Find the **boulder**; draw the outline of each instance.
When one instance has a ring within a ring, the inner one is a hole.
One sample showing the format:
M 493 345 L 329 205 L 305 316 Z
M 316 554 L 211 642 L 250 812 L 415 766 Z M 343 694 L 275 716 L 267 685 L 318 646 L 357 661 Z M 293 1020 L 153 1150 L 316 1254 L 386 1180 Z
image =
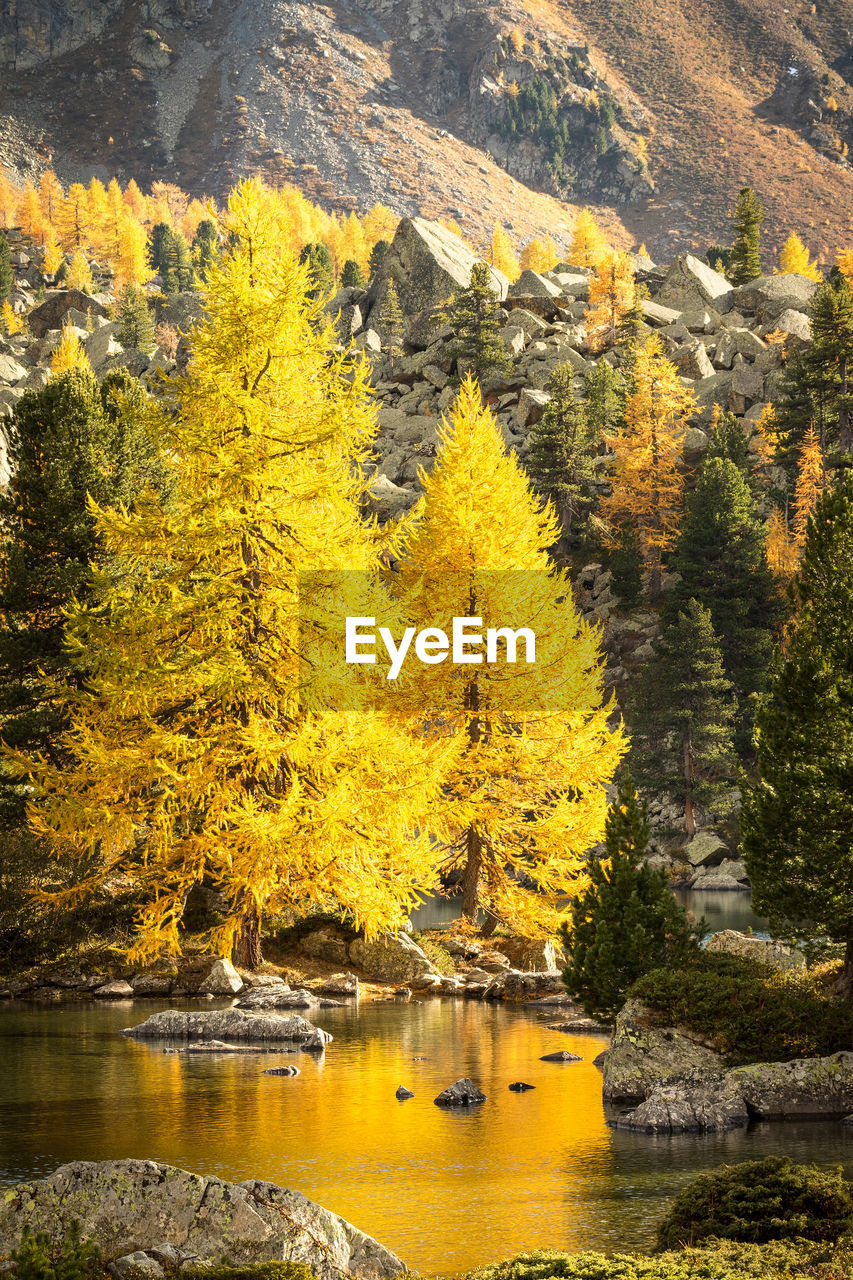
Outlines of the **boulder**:
M 509 1091 L 518 1092 L 526 1092 L 535 1089 L 535 1086 L 525 1082 L 519 1081 L 511 1083 L 508 1087 Z
M 790 308 L 786 308 L 772 323 L 772 329 L 781 332 L 786 335 L 785 339 L 786 347 L 792 350 L 808 345 L 812 339 L 812 329 L 810 317 L 802 311 Z
M 220 995 L 233 995 L 243 990 L 243 980 L 229 959 L 225 958 L 219 958 L 213 963 L 207 976 L 199 986 L 199 992 L 203 994 Z
M 484 1102 L 486 1097 L 469 1078 L 462 1078 L 441 1092 L 434 1100 L 435 1105 L 444 1107 L 467 1106 Z
M 7 354 L 0 354 L 0 382 L 11 384 L 17 383 L 23 380 L 30 371 L 12 356 Z
M 397 1089 L 394 1096 L 399 1100 L 407 1100 L 412 1098 L 415 1096 L 413 1092 L 401 1085 Z
M 169 974 L 149 973 L 137 974 L 129 981 L 135 996 L 154 997 L 165 996 L 170 993 L 175 982 L 175 976 Z
M 720 1055 L 696 1043 L 677 1029 L 653 1025 L 650 1013 L 638 1000 L 629 1000 L 617 1016 L 611 1047 L 604 1056 L 603 1093 L 607 1101 L 643 1101 L 661 1081 L 683 1076 L 689 1072 L 699 1072 L 708 1077 L 721 1075 L 722 1061 Z
M 728 847 L 725 843 L 716 833 L 708 831 L 698 831 L 681 851 L 681 856 L 694 867 L 716 866 L 728 857 L 729 851 Z
M 519 427 L 526 429 L 540 421 L 551 398 L 550 394 L 542 390 L 526 387 L 520 391 L 518 405 L 515 411 L 515 420 Z
M 300 1069 L 293 1065 L 287 1065 L 289 1066 L 271 1068 L 265 1069 L 263 1074 L 267 1075 L 287 1077 L 292 1078 L 300 1075 Z
M 276 1014 L 254 1013 L 234 1007 L 220 1010 L 200 1011 L 166 1010 L 154 1013 L 145 1022 L 124 1030 L 120 1033 L 130 1038 L 145 1040 L 196 1040 L 207 1041 L 215 1039 L 240 1042 L 273 1043 L 285 1042 L 306 1050 L 322 1052 L 332 1036 L 298 1015 L 283 1016 Z
M 753 312 L 762 323 L 774 320 L 788 309 L 805 311 L 808 303 L 818 287 L 816 282 L 794 273 L 775 275 L 761 276 L 735 289 L 732 295 L 732 304 L 739 312 Z
M 551 1053 L 541 1057 L 539 1061 L 548 1062 L 574 1062 L 583 1060 L 580 1056 L 564 1050 Z
M 132 998 L 134 994 L 134 989 L 127 981 L 121 980 L 116 980 L 104 984 L 96 988 L 92 993 L 95 998 L 100 999 L 123 999 Z
M 733 291 L 729 281 L 703 261 L 689 254 L 684 254 L 676 258 L 669 268 L 655 299 L 657 303 L 681 311 L 701 308 L 708 304 L 722 314 L 731 309 Z
M 613 1127 L 649 1133 L 719 1132 L 746 1127 L 749 1121 L 749 1114 L 743 1096 L 737 1083 L 727 1076 L 710 1077 L 688 1073 L 686 1076 L 659 1083 L 638 1107 L 622 1114 L 612 1123 Z
M 348 959 L 348 950 L 351 934 L 347 934 L 333 926 L 315 930 L 303 937 L 299 944 L 299 948 L 305 955 L 334 964 L 346 964 Z
M 728 1078 L 736 1083 L 743 1095 L 750 1116 L 760 1120 L 791 1119 L 841 1119 L 853 1110 L 853 1052 L 840 1052 L 827 1057 L 798 1059 L 783 1063 L 761 1063 L 738 1067 L 728 1073 Z
M 84 345 L 85 353 L 96 373 L 100 372 L 106 365 L 110 358 L 121 354 L 124 349 L 118 339 L 118 335 L 121 325 L 117 322 L 112 322 L 102 326 L 87 338 Z
M 696 339 L 674 350 L 671 359 L 682 376 L 695 380 L 702 379 L 713 375 L 714 369 L 708 356 L 704 343 Z
M 67 312 L 73 309 L 85 316 L 90 313 L 94 316 L 108 317 L 107 309 L 94 297 L 76 289 L 49 291 L 44 302 L 32 310 L 28 317 L 28 323 L 31 334 L 36 338 L 43 338 L 48 331 L 60 329 Z
M 203 295 L 195 291 L 184 291 L 158 297 L 156 305 L 155 314 L 157 323 L 164 323 L 174 327 L 181 335 L 188 335 L 194 326 L 204 318 Z
M 115 1280 L 158 1280 L 165 1275 L 163 1268 L 159 1262 L 141 1250 L 136 1251 L 113 1260 L 107 1264 L 107 1272 Z
M 525 269 L 513 284 L 509 286 L 506 296 L 511 299 L 535 297 L 548 298 L 557 298 L 561 296 L 564 290 L 559 285 L 547 279 L 542 275 L 530 269 Z
M 360 986 L 358 978 L 352 973 L 338 973 L 324 979 L 317 989 L 323 994 L 333 996 L 343 996 L 359 998 L 360 994 Z
M 459 290 L 469 285 L 472 265 L 480 260 L 460 237 L 439 224 L 420 217 L 402 218 L 369 291 L 367 305 L 370 309 L 370 323 L 378 325 L 390 278 L 394 279 L 402 312 L 407 316 L 413 316 L 430 308 L 446 303 Z M 507 278 L 495 268 L 490 267 L 492 287 L 499 298 L 505 299 L 508 287 Z
M 641 299 L 641 311 L 644 318 L 651 324 L 657 327 L 661 327 L 676 323 L 681 317 L 681 311 L 663 305 L 650 299 Z
M 381 982 L 402 982 L 429 974 L 440 976 L 422 949 L 403 931 L 369 941 L 362 938 L 355 938 L 349 947 L 349 956 L 352 963 L 362 970 L 371 979 Z
M 417 502 L 418 496 L 412 489 L 397 485 L 386 475 L 379 475 L 370 485 L 368 492 L 367 509 L 382 523 L 395 519 L 407 511 Z
M 554 942 L 550 939 L 518 938 L 501 938 L 500 943 L 501 950 L 515 969 L 526 971 L 543 972 L 558 972 L 558 957 Z M 560 953 L 561 963 L 563 960 L 562 953 Z
M 729 954 L 753 959 L 778 970 L 801 969 L 805 967 L 805 957 L 800 951 L 772 939 L 765 939 L 728 929 L 713 934 L 707 941 L 705 947 L 709 952 Z
M 403 1263 L 390 1251 L 339 1217 L 294 1191 L 258 1179 L 237 1183 L 191 1173 L 152 1161 L 127 1159 L 101 1162 L 75 1162 L 64 1165 L 48 1177 L 7 1190 L 0 1206 L 0 1253 L 7 1255 L 18 1245 L 24 1224 L 60 1243 L 73 1220 L 79 1222 L 82 1236 L 95 1242 L 107 1255 L 138 1250 L 160 1252 L 163 1244 L 193 1253 L 198 1261 L 236 1266 L 272 1260 L 303 1262 L 319 1280 L 341 1280 L 341 1276 L 381 1280 L 405 1271 Z
M 317 1008 L 319 1003 L 318 998 L 304 987 L 292 991 L 286 983 L 278 987 L 252 990 L 237 1001 L 235 1007 L 241 1009 Z

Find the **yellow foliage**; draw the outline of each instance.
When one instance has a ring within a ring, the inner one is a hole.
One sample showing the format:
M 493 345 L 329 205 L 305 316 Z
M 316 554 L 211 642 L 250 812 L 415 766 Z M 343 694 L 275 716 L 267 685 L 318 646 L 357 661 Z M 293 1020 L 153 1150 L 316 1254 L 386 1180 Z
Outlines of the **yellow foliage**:
M 519 53 L 523 51 L 525 43 L 524 36 L 518 28 L 514 28 L 510 33 L 509 38 L 511 45 L 515 52 Z
M 800 553 L 797 544 L 790 536 L 784 515 L 778 507 L 774 507 L 767 522 L 767 531 L 765 553 L 768 566 L 774 577 L 782 584 L 789 582 L 796 572 L 798 566 Z
M 51 375 L 57 375 L 75 369 L 92 372 L 90 363 L 72 325 L 64 324 L 62 330 L 60 342 L 53 354 L 51 361 Z
M 151 401 L 149 422 L 172 478 L 167 502 L 151 491 L 131 510 L 92 509 L 108 560 L 98 585 L 99 608 L 74 610 L 67 636 L 89 672 L 86 688 L 71 697 L 67 768 L 55 769 L 48 761 L 17 760 L 36 780 L 40 795 L 31 812 L 32 827 L 77 855 L 87 874 L 56 902 L 76 901 L 117 874 L 128 876 L 140 894 L 135 959 L 180 949 L 178 927 L 187 891 L 206 877 L 224 893 L 229 915 L 210 940 L 226 954 L 243 927 L 267 910 L 341 910 L 371 933 L 401 924 L 417 889 L 435 882 L 434 856 L 426 836 L 416 836 L 439 781 L 430 757 L 444 754 L 379 712 L 346 701 L 335 664 L 321 690 L 316 683 L 326 666 L 303 663 L 305 634 L 316 637 L 322 657 L 330 618 L 382 612 L 372 532 L 357 507 L 366 489 L 361 462 L 376 429 L 366 367 L 341 354 L 319 303 L 307 304 L 308 270 L 282 248 L 275 212 L 259 183 L 245 182 L 232 194 L 223 226 L 236 248 L 210 268 L 205 321 L 195 329 L 188 374 L 171 380 L 169 402 Z
M 608 250 L 608 245 L 590 210 L 585 207 L 579 211 L 573 232 L 569 255 L 573 265 L 594 267 Z
M 598 631 L 583 620 L 574 602 L 569 576 L 553 566 L 548 550 L 559 538 L 560 526 L 550 503 L 543 509 L 515 455 L 507 456 L 495 417 L 482 404 L 477 382 L 467 379 L 439 432 L 439 454 L 431 474 L 421 474 L 425 495 L 399 534 L 401 562 L 400 593 L 402 610 L 416 628 L 440 628 L 451 634 L 453 617 L 477 618 L 477 630 L 526 627 L 535 631 L 535 661 L 530 663 L 521 640 L 517 662 L 465 665 L 457 663 L 415 667 L 401 704 L 423 722 L 423 732 L 451 739 L 458 747 L 430 822 L 445 842 L 445 866 L 463 866 L 463 912 L 471 917 L 480 905 L 510 927 L 536 935 L 554 932 L 558 918 L 553 899 L 576 894 L 582 888 L 585 851 L 601 838 L 606 808 L 605 788 L 627 746 L 622 731 L 607 724 L 615 706 L 604 698 Z M 524 887 L 524 874 L 534 877 L 540 892 Z
M 771 465 L 779 448 L 779 432 L 777 416 L 773 404 L 767 404 L 755 424 L 755 445 L 759 460 L 762 465 Z
M 590 281 L 588 306 L 584 315 L 590 347 L 596 353 L 615 344 L 621 322 L 635 303 L 636 287 L 633 269 L 629 257 L 624 252 L 609 252 L 598 261 Z
M 837 101 L 834 96 L 830 95 L 826 102 L 827 109 L 833 112 L 838 112 L 838 106 Z
M 797 273 L 815 281 L 820 281 L 822 277 L 821 273 L 815 265 L 811 262 L 809 252 L 797 233 L 792 231 L 781 250 L 777 274 Z
M 518 279 L 520 272 L 520 266 L 509 237 L 501 225 L 496 222 L 492 235 L 488 257 L 488 261 L 505 275 L 511 283 Z
M 823 455 L 818 435 L 813 425 L 805 433 L 800 451 L 793 506 L 794 510 L 793 528 L 795 542 L 800 549 L 805 545 L 808 520 L 814 511 L 825 487 L 825 469 Z
M 843 251 L 839 251 L 836 261 L 838 266 L 849 282 L 853 286 L 853 249 Z
M 637 351 L 633 375 L 633 390 L 627 399 L 623 424 L 617 434 L 608 440 L 612 453 L 610 464 L 613 483 L 612 494 L 601 502 L 601 514 L 611 527 L 619 528 L 628 521 L 638 530 L 644 562 L 651 574 L 651 593 L 654 598 L 660 591 L 661 555 L 673 545 L 680 521 L 683 503 L 682 440 L 695 404 L 692 393 L 681 385 L 676 367 L 664 355 L 660 338 L 652 335 Z
M 43 237 L 44 221 L 39 194 L 29 181 L 25 187 L 18 210 L 18 220 L 23 231 L 34 239 L 39 240 Z
M 464 240 L 464 234 L 460 225 L 456 219 L 451 217 L 445 218 L 443 217 L 437 220 L 444 228 Z
M 48 227 L 42 267 L 46 275 L 53 276 L 58 272 L 64 260 L 64 255 L 57 241 L 52 227 Z
M 521 254 L 520 264 L 523 271 L 528 269 L 538 272 L 550 271 L 557 262 L 557 251 L 550 237 L 546 235 L 543 239 L 533 238 L 524 247 Z
M 23 325 L 20 316 L 16 314 L 11 304 L 8 300 L 5 300 L 0 308 L 0 315 L 2 315 L 3 326 L 8 337 L 22 331 Z
M 77 250 L 73 255 L 70 261 L 66 280 L 68 287 L 81 290 L 85 292 L 90 292 L 94 285 L 93 279 L 88 261 L 81 251 Z

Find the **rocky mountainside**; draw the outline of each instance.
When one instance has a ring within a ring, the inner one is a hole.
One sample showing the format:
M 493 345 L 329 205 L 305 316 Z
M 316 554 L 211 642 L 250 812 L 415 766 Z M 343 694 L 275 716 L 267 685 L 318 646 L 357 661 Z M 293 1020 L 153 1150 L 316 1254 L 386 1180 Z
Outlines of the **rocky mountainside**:
M 385 202 L 401 213 L 457 217 L 475 240 L 502 220 L 522 239 L 546 229 L 563 244 L 577 203 L 598 205 L 613 238 L 624 244 L 645 240 L 654 256 L 726 239 L 732 193 L 745 182 L 755 186 L 768 210 L 768 240 L 775 245 L 795 226 L 819 253 L 847 243 L 853 212 L 853 171 L 844 153 L 853 138 L 853 64 L 847 0 L 781 8 L 777 0 L 654 0 L 342 0 L 324 5 L 295 0 L 70 0 L 0 0 L 0 158 L 23 178 L 51 161 L 65 180 L 87 175 L 171 179 L 195 191 L 219 194 L 250 171 L 297 184 L 313 198 L 339 209 Z

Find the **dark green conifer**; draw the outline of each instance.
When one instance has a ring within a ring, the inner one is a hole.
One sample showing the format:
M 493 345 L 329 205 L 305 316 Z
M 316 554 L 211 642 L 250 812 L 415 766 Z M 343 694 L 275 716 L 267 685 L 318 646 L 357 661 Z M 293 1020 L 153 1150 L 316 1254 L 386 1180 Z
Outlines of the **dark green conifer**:
M 643 974 L 654 968 L 681 964 L 697 945 L 684 911 L 671 892 L 665 874 L 646 865 L 650 831 L 646 803 L 639 800 L 629 773 L 623 772 L 616 801 L 609 807 L 605 829 L 606 853 L 592 856 L 588 868 L 590 884 L 571 904 L 571 922 L 564 921 L 559 934 L 568 962 L 562 977 L 570 996 L 581 1001 L 588 1016 L 612 1019 L 624 1001 L 626 990 Z
M 10 249 L 8 239 L 4 232 L 0 232 L 0 303 L 8 299 L 15 282 L 15 277 L 11 264 Z
M 490 268 L 485 262 L 475 262 L 471 269 L 469 286 L 457 292 L 447 319 L 455 332 L 449 349 L 456 359 L 460 375 L 471 371 L 481 380 L 490 373 L 508 373 L 512 368 L 512 362 L 499 334 L 500 326 L 498 297 L 492 286 Z
M 793 474 L 804 435 L 813 424 L 825 451 L 830 452 L 836 448 L 849 455 L 853 440 L 853 292 L 843 273 L 834 270 L 818 287 L 809 304 L 813 343 L 796 352 L 787 363 L 786 376 L 779 408 L 779 421 L 782 437 L 780 461 Z
M 800 569 L 793 585 L 794 613 L 768 694 L 762 699 L 754 721 L 758 778 L 746 784 L 741 821 L 743 836 L 742 847 L 752 883 L 755 909 L 771 918 L 774 926 L 806 937 L 823 936 L 842 944 L 846 950 L 842 981 L 848 995 L 853 995 L 853 626 L 853 477 L 846 475 L 820 501 L 808 526 Z
M 340 280 L 340 286 L 343 288 L 349 287 L 354 288 L 363 288 L 365 283 L 363 272 L 358 262 L 353 259 L 347 259 L 342 270 Z
M 705 456 L 705 462 L 715 459 L 730 461 L 735 465 L 747 481 L 749 481 L 751 458 L 749 447 L 749 439 L 734 414 L 727 411 L 719 411 L 713 423 L 708 450 Z
M 380 323 L 387 337 L 387 348 L 389 363 L 392 369 L 395 357 L 400 347 L 401 340 L 405 325 L 405 318 L 400 304 L 399 297 L 394 278 L 390 277 L 387 283 L 386 294 L 381 308 Z
M 151 350 L 155 344 L 153 322 L 149 310 L 145 291 L 138 285 L 128 283 L 123 289 L 119 299 L 119 317 L 121 325 L 118 335 L 119 341 L 125 349 L 136 349 L 146 352 Z
M 634 524 L 626 523 L 619 529 L 619 541 L 610 553 L 611 588 L 623 608 L 630 609 L 638 605 L 642 595 L 642 546 Z
M 381 239 L 374 244 L 370 254 L 369 265 L 369 278 L 373 279 L 376 275 L 389 247 L 389 241 Z
M 328 246 L 322 240 L 304 245 L 300 253 L 300 262 L 308 264 L 313 285 L 308 294 L 313 298 L 325 296 L 332 291 L 334 284 L 334 266 L 332 256 Z
M 626 390 L 625 381 L 621 373 L 611 365 L 607 359 L 600 359 L 588 375 L 586 381 L 586 413 L 591 431 L 597 441 L 614 431 L 625 410 Z
M 182 234 L 169 228 L 163 237 L 160 249 L 160 273 L 162 278 L 164 291 L 168 294 L 190 289 L 193 283 L 194 273 L 192 257 L 189 246 Z
M 532 427 L 528 438 L 529 450 L 526 465 L 537 489 L 553 502 L 566 533 L 570 533 L 573 520 L 581 515 L 591 502 L 594 492 L 593 450 L 597 442 L 589 425 L 585 403 L 576 398 L 573 388 L 574 370 L 567 362 L 556 367 L 550 376 L 546 389 L 551 398 L 540 421 Z
M 192 242 L 191 250 L 192 258 L 196 271 L 202 281 L 207 280 L 210 267 L 217 258 L 219 251 L 219 231 L 213 219 L 203 219 L 199 224 Z
M 733 215 L 735 235 L 729 262 L 728 276 L 734 285 L 738 286 L 749 282 L 762 274 L 762 267 L 760 257 L 760 228 L 764 218 L 764 212 L 752 188 L 747 186 L 740 190 Z
M 164 268 L 162 255 L 163 251 L 163 244 L 167 234 L 172 230 L 167 222 L 159 222 L 152 227 L 148 237 L 148 245 L 147 252 L 149 264 L 156 272 L 161 273 Z

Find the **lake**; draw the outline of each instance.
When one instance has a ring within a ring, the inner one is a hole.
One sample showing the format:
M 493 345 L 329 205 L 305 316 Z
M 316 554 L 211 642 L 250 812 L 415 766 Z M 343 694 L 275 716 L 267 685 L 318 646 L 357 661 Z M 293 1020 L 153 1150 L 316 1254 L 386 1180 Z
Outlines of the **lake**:
M 39 1176 L 72 1159 L 146 1157 L 230 1179 L 263 1178 L 302 1191 L 394 1249 L 413 1270 L 450 1275 L 528 1248 L 624 1250 L 648 1247 L 668 1200 L 695 1174 L 718 1164 L 780 1152 L 826 1165 L 841 1162 L 853 1174 L 853 1129 L 836 1124 L 761 1125 L 735 1134 L 656 1138 L 614 1131 L 605 1125 L 600 1073 L 591 1060 L 607 1045 L 602 1035 L 566 1035 L 548 1029 L 541 1011 L 461 1000 L 427 998 L 321 1010 L 315 1020 L 336 1037 L 323 1057 L 298 1055 L 299 1078 L 264 1076 L 264 1066 L 283 1062 L 280 1055 L 203 1056 L 164 1054 L 160 1047 L 126 1040 L 117 1033 L 169 1002 L 145 1001 L 44 1007 L 19 1003 L 0 1005 L 0 1179 L 7 1184 Z M 446 1085 L 469 1075 L 488 1096 L 485 1104 L 464 1112 L 437 1109 L 432 1100 Z M 583 1055 L 582 1063 L 541 1063 L 540 1056 L 561 1048 Z M 536 1085 L 534 1091 L 516 1095 L 506 1087 L 517 1079 Z M 402 1104 L 393 1096 L 400 1083 L 415 1091 L 415 1098 Z

